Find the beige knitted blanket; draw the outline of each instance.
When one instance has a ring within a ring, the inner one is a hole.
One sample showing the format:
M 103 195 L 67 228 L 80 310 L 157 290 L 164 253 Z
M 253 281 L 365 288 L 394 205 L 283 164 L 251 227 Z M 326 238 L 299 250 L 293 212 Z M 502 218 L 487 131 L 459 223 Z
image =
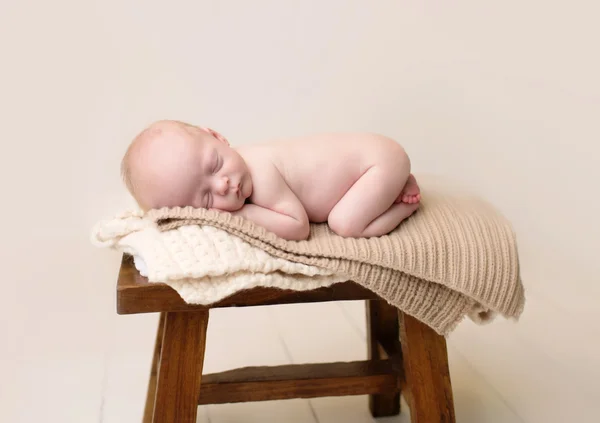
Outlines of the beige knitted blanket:
M 147 214 L 162 232 L 192 225 L 208 225 L 222 229 L 277 258 L 330 270 L 338 274 L 349 275 L 351 279 L 371 290 L 395 306 L 429 325 L 441 334 L 447 334 L 467 315 L 477 322 L 490 321 L 498 312 L 507 318 L 518 319 L 524 307 L 524 290 L 520 279 L 516 240 L 510 224 L 496 209 L 476 196 L 422 184 L 423 200 L 419 210 L 389 235 L 376 238 L 343 238 L 333 233 L 326 224 L 312 224 L 309 240 L 305 241 L 286 241 L 247 220 L 230 215 L 201 209 L 183 208 L 152 210 Z
M 134 256 L 139 272 L 151 282 L 167 283 L 177 291 L 186 302 L 196 304 L 210 304 L 236 292 L 256 286 L 271 286 L 283 289 L 308 290 L 350 279 L 366 287 L 400 309 L 427 324 L 445 336 L 467 315 L 477 323 L 490 322 L 498 312 L 506 318 L 518 319 L 524 307 L 524 290 L 520 279 L 516 240 L 509 222 L 493 207 L 477 197 L 420 176 L 423 199 L 418 211 L 387 236 L 367 239 L 342 238 L 332 233 L 326 224 L 312 224 L 308 241 L 286 241 L 244 219 L 227 214 L 199 209 L 179 208 L 127 213 L 110 220 L 98 223 L 93 229 L 92 242 L 98 246 L 114 248 Z

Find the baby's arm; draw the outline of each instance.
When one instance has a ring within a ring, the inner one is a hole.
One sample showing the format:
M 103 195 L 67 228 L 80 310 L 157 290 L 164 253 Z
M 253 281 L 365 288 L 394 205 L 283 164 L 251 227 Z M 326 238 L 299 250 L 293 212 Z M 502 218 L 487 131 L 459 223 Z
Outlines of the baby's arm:
M 304 240 L 308 238 L 309 232 L 309 221 L 305 210 L 299 199 L 291 190 L 277 168 L 270 162 L 260 167 L 260 171 L 253 174 L 253 186 L 252 203 L 246 204 L 239 210 L 232 213 L 248 219 L 274 233 L 280 237 L 289 240 Z

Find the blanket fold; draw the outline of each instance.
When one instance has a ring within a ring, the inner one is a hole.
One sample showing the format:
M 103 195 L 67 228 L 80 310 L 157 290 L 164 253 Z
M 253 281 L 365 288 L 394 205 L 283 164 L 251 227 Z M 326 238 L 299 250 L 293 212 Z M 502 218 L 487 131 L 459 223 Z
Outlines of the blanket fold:
M 201 283 L 226 284 L 229 276 L 235 286 L 226 291 L 230 293 L 253 286 L 280 286 L 289 289 L 307 289 L 307 282 L 313 288 L 351 279 L 371 290 L 398 308 L 427 324 L 442 335 L 448 335 L 466 315 L 479 324 L 490 321 L 499 313 L 507 318 L 519 319 L 526 299 L 520 277 L 516 238 L 509 223 L 497 210 L 477 196 L 441 187 L 434 183 L 421 182 L 423 201 L 418 211 L 388 235 L 375 238 L 343 238 L 332 232 L 327 224 L 313 224 L 307 241 L 287 241 L 245 219 L 226 213 L 190 208 L 168 208 L 150 211 L 144 215 L 122 217 L 117 221 L 102 224 L 95 232 L 95 243 L 112 242 L 110 246 L 141 257 L 147 266 L 149 281 L 169 283 L 176 287 L 184 281 L 185 290 L 180 285 L 178 291 L 187 302 L 203 302 L 191 294 Z M 131 232 L 127 231 L 122 219 L 130 219 Z M 231 260 L 231 250 L 236 252 L 236 260 Z M 110 227 L 120 229 L 111 233 Z

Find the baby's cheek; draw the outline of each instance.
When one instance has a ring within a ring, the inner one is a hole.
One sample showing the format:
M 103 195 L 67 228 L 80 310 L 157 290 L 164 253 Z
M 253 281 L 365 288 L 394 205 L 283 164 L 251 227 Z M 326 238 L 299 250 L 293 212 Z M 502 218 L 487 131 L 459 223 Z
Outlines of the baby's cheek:
M 217 211 L 229 211 L 226 203 L 224 203 L 221 199 L 215 198 L 213 196 L 213 201 L 212 205 L 210 209 Z
M 222 207 L 226 211 L 233 212 L 238 210 L 242 208 L 244 204 L 244 202 L 240 200 L 238 201 L 232 201 L 226 202 L 228 203 Z

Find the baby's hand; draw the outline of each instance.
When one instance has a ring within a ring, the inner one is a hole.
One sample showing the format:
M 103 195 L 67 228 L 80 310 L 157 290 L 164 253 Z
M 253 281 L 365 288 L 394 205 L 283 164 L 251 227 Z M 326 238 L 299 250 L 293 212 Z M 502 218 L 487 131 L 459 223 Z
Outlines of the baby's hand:
M 303 220 L 299 220 L 293 217 L 250 203 L 243 205 L 240 209 L 233 211 L 226 211 L 216 210 L 223 212 L 232 214 L 234 216 L 239 216 L 267 229 L 282 238 L 290 240 L 304 240 L 308 238 L 309 232 L 309 228 L 308 219 Z

